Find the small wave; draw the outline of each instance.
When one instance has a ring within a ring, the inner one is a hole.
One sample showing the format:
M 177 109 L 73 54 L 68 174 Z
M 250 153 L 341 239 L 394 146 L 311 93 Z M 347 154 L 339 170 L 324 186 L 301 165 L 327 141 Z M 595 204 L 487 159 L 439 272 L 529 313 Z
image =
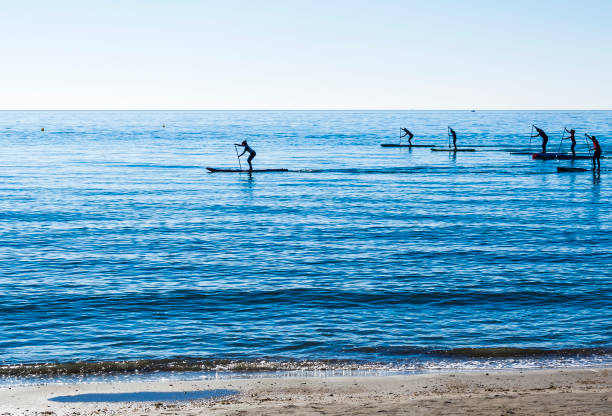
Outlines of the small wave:
M 312 134 L 304 136 L 304 138 L 309 139 L 330 139 L 337 138 L 335 139 L 352 138 L 356 138 L 361 136 L 362 138 L 367 135 L 348 134 L 338 133 L 326 133 L 324 134 Z
M 541 367 L 554 366 L 574 365 L 587 366 L 592 362 L 601 365 L 612 365 L 612 347 L 592 348 L 554 349 L 505 347 L 439 349 L 405 346 L 389 346 L 387 347 L 366 347 L 351 349 L 351 351 L 371 354 L 402 357 L 394 361 L 372 361 L 333 359 L 309 360 L 278 360 L 274 359 L 244 360 L 186 358 L 113 361 L 15 364 L 11 365 L 0 365 L 0 377 L 58 377 L 121 374 L 174 373 L 204 372 L 251 373 L 306 371 L 379 371 L 454 368 L 485 368 L 538 367 L 538 361 Z M 526 362 L 521 366 L 521 360 Z
M 433 354 L 449 357 L 470 358 L 519 358 L 542 357 L 569 357 L 592 356 L 600 356 L 612 354 L 612 348 L 588 348 L 560 349 L 556 350 L 552 349 L 526 348 L 505 347 L 493 347 L 489 348 L 459 348 L 448 350 L 433 351 Z
M 524 174 L 541 174 L 542 172 L 530 170 L 529 166 L 521 165 L 507 165 L 500 169 L 498 166 L 493 165 L 489 166 L 467 167 L 460 168 L 447 166 L 425 166 L 407 166 L 376 168 L 332 168 L 302 169 L 290 170 L 291 172 L 308 173 L 333 173 L 356 174 L 388 174 L 386 175 L 413 173 L 414 174 L 424 173 L 431 174 L 447 174 L 451 171 L 466 174 L 497 173 Z M 551 171 L 546 173 L 557 173 Z
M 451 357 L 465 359 L 507 359 L 546 357 L 550 358 L 559 357 L 600 356 L 612 355 L 612 348 L 607 347 L 593 348 L 575 348 L 557 349 L 535 348 L 507 347 L 458 348 L 448 349 L 432 349 L 420 347 L 404 346 L 383 346 L 379 347 L 363 347 L 351 349 L 352 352 L 357 352 L 369 354 L 378 354 L 390 356 L 406 356 L 423 355 L 442 358 L 447 358 Z
M 167 169 L 203 169 L 203 166 L 191 165 L 167 165 L 159 164 L 144 163 L 140 164 L 123 164 L 119 166 L 138 168 L 146 168 Z
M 88 362 L 42 363 L 0 365 L 0 377 L 56 376 L 152 373 L 165 372 L 192 372 L 213 371 L 246 373 L 251 372 L 290 371 L 298 370 L 305 371 L 347 369 L 360 367 L 376 369 L 382 366 L 376 363 L 359 365 L 352 361 L 346 360 L 314 360 L 296 361 L 238 360 L 181 358 L 183 359 L 160 359 Z

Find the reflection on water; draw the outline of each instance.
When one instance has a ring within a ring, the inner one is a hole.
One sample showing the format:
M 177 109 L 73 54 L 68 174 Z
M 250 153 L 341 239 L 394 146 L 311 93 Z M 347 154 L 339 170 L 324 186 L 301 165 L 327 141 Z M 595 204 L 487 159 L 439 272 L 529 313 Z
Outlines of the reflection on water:
M 115 393 L 89 393 L 66 396 L 58 396 L 49 398 L 50 401 L 65 403 L 107 403 L 130 402 L 161 402 L 180 401 L 209 400 L 218 399 L 232 395 L 239 394 L 240 391 L 223 389 L 214 389 L 212 390 L 186 391 L 170 392 L 153 392 L 149 391 L 141 392 Z

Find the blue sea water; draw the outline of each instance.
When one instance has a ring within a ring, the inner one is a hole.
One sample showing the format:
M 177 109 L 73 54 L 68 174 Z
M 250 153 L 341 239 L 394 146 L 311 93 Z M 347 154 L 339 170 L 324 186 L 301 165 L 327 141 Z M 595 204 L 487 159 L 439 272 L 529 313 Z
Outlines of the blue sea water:
M 556 174 L 556 166 L 589 166 L 590 161 L 537 161 L 508 151 L 528 151 L 532 122 L 550 133 L 549 151 L 557 151 L 564 125 L 578 130 L 578 153 L 588 153 L 582 133 L 596 134 L 604 150 L 612 148 L 612 111 L 311 111 L 34 112 L 0 111 L 0 364 L 97 362 L 150 359 L 149 364 L 182 357 L 202 363 L 229 360 L 235 364 L 264 360 L 271 369 L 314 362 L 349 362 L 350 368 L 379 364 L 389 368 L 464 368 L 610 365 L 612 361 L 612 206 L 612 170 L 609 160 L 602 160 L 602 173 Z M 409 127 L 416 135 L 414 142 L 448 146 L 447 124 L 457 130 L 459 146 L 473 146 L 477 152 L 452 154 L 423 148 L 382 148 L 379 144 L 398 142 L 399 126 Z M 289 173 L 207 173 L 205 166 L 238 168 L 234 144 L 245 138 L 256 151 L 255 168 L 289 168 Z M 539 139 L 533 139 L 531 150 L 539 148 Z

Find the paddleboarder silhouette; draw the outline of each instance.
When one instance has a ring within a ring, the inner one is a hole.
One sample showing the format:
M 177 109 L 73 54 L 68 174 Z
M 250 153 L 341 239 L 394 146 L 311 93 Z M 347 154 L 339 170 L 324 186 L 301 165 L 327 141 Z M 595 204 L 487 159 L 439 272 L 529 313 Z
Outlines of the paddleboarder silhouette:
M 412 145 L 411 141 L 414 136 L 409 130 L 405 128 L 401 128 L 401 130 L 404 134 L 400 136 L 400 141 L 401 139 L 402 138 L 408 136 L 408 141 L 409 145 Z
M 457 138 L 456 132 L 450 127 L 448 127 L 449 130 L 452 136 L 452 139 L 454 150 L 457 150 L 456 142 Z
M 538 134 L 530 136 L 533 138 L 538 137 L 538 136 L 542 138 L 542 153 L 546 153 L 546 148 L 548 140 L 548 137 L 546 133 L 541 129 L 533 125 Z
M 569 138 L 571 141 L 571 150 L 573 157 L 574 159 L 576 155 L 575 152 L 576 141 L 575 136 L 575 130 L 573 129 L 569 130 L 566 128 L 565 127 L 565 131 L 570 134 Z
M 236 146 L 239 146 L 244 147 L 244 150 L 238 157 L 244 156 L 243 155 L 248 152 L 249 154 L 249 158 L 248 156 L 247 161 L 249 165 L 249 171 L 252 172 L 253 170 L 252 163 L 251 163 L 253 159 L 256 155 L 256 152 L 248 145 L 247 140 L 243 140 L 241 144 L 236 144 Z
M 593 149 L 594 151 L 592 160 L 593 164 L 593 170 L 595 170 L 596 162 L 597 164 L 597 171 L 600 171 L 600 158 L 602 151 L 599 143 L 595 136 L 591 136 L 585 133 L 585 136 L 590 139 L 593 143 Z

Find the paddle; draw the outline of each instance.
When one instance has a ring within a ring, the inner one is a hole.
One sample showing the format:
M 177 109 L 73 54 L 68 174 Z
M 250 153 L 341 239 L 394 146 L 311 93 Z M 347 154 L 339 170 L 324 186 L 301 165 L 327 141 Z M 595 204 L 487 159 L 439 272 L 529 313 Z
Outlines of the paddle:
M 565 126 L 562 133 L 562 137 L 559 146 L 557 154 L 561 154 L 560 153 L 563 142 L 565 138 L 565 131 L 567 130 Z
M 240 157 L 238 153 L 237 146 L 239 145 L 234 144 L 235 149 L 237 157 L 239 164 L 240 170 L 242 170 L 241 166 Z
M 587 148 L 589 152 L 589 156 L 592 157 L 591 152 L 593 149 L 589 146 L 591 146 L 591 143 L 589 141 L 589 137 L 587 133 L 585 133 L 585 140 L 587 147 Z

